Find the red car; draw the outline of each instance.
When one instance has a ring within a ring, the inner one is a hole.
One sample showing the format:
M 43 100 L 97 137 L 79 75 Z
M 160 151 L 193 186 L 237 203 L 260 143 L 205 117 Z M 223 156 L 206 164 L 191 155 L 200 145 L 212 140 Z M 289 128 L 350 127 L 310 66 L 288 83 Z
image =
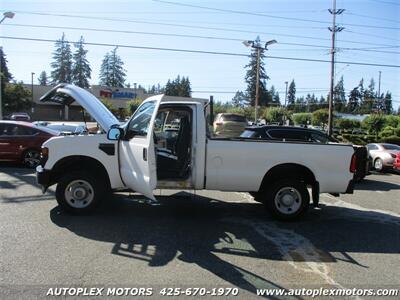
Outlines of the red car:
M 59 135 L 59 132 L 43 127 L 37 127 L 30 123 L 18 121 L 0 121 L 0 161 L 9 161 L 22 162 L 25 166 L 33 168 L 37 166 L 40 162 L 40 153 L 41 145 L 47 140 L 52 137 Z
M 399 171 L 400 171 L 400 153 L 397 153 L 397 155 L 393 164 L 393 166 L 394 170 Z

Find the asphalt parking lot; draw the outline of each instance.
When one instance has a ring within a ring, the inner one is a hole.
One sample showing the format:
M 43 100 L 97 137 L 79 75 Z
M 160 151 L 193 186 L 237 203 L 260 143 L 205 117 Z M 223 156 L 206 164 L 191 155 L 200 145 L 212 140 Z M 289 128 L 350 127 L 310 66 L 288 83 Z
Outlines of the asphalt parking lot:
M 400 246 L 400 174 L 373 174 L 357 186 L 354 194 L 336 198 L 325 194 L 321 196 L 321 209 L 311 209 L 302 221 L 289 223 L 277 222 L 264 212 L 263 206 L 244 193 L 198 192 L 194 194 L 189 191 L 156 191 L 158 202 L 150 202 L 138 195 L 120 194 L 115 196 L 98 213 L 88 216 L 70 216 L 60 211 L 54 198 L 54 186 L 44 196 L 36 185 L 34 171 L 13 166 L 0 166 L 0 299 L 45 298 L 48 287 L 90 286 L 151 287 L 156 291 L 166 287 L 239 287 L 241 298 L 259 298 L 254 294 L 257 288 L 317 288 L 321 287 L 368 288 L 398 288 L 400 284 L 399 270 Z

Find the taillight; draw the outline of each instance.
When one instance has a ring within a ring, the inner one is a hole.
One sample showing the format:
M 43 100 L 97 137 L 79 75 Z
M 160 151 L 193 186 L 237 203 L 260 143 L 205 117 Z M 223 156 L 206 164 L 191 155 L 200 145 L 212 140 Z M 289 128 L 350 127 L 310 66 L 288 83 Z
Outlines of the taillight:
M 350 171 L 351 173 L 355 173 L 356 171 L 357 160 L 356 153 L 355 153 L 352 155 L 350 167 Z
M 396 158 L 398 156 L 396 154 L 390 153 L 390 154 L 392 158 Z

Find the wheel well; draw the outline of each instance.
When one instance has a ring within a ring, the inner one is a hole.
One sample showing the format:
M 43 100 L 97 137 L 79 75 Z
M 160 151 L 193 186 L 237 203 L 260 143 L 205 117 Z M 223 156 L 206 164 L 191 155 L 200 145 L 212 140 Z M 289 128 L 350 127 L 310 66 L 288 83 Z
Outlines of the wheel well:
M 61 177 L 67 172 L 74 171 L 79 171 L 83 170 L 88 171 L 93 173 L 97 176 L 100 176 L 104 178 L 109 187 L 111 186 L 107 170 L 105 168 L 99 161 L 93 158 L 85 156 L 70 156 L 62 159 L 57 162 L 52 169 L 52 180 L 54 183 L 58 182 Z
M 260 187 L 260 191 L 267 189 L 269 183 L 271 183 L 281 179 L 298 179 L 304 182 L 305 184 L 314 186 L 318 185 L 318 184 L 312 171 L 303 165 L 291 163 L 285 163 L 287 164 L 282 164 L 275 166 L 268 171 L 265 175 L 263 179 Z
M 39 152 L 39 154 L 41 150 L 38 148 L 32 147 L 30 147 L 22 151 L 20 157 L 20 161 L 23 162 L 24 158 L 25 155 L 27 151 L 31 150 L 35 150 Z

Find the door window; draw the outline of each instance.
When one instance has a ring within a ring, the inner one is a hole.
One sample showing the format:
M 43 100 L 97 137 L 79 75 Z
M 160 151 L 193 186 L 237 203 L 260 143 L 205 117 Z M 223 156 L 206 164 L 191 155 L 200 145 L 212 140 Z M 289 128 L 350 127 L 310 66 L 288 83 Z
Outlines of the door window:
M 151 119 L 155 108 L 156 103 L 154 101 L 150 101 L 145 103 L 138 108 L 135 113 L 132 117 L 128 125 L 127 130 L 127 135 L 130 136 L 142 136 L 146 137 L 148 132 L 148 127 L 149 129 Z

